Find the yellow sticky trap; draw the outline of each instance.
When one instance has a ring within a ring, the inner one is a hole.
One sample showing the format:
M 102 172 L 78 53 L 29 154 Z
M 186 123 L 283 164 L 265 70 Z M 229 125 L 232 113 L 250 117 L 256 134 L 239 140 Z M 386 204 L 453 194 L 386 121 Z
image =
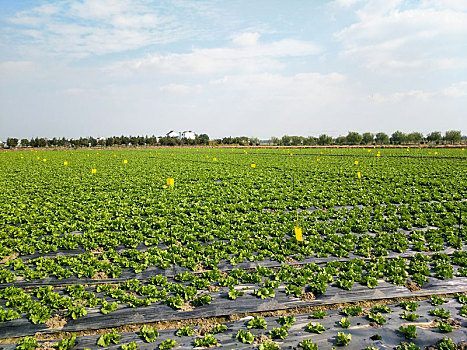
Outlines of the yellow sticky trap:
M 37 160 L 41 159 L 39 158 L 41 157 L 37 157 Z
M 174 178 L 167 178 L 167 185 L 172 186 L 174 186 Z
M 91 169 L 91 173 L 93 174 L 97 173 L 97 169 Z
M 215 157 L 214 156 L 213 161 L 217 161 L 217 158 Z
M 378 154 L 375 156 L 380 157 L 380 153 L 376 153 Z
M 113 154 L 114 157 L 116 157 L 116 154 Z
M 126 159 L 122 162 L 125 164 L 129 163 L 128 162 Z
M 434 152 L 435 155 L 439 154 L 437 153 L 439 152 Z
M 353 163 L 356 165 L 360 164 L 359 163 L 359 161 L 357 160 Z
M 24 157 L 22 156 L 19 158 L 24 159 Z
M 206 158 L 209 158 L 209 155 L 206 155 Z
M 48 161 L 44 158 L 43 161 L 44 162 Z
M 171 156 L 174 156 L 174 153 L 171 153 Z
M 297 241 L 302 242 L 303 242 L 303 240 L 302 229 L 299 227 L 295 226 L 294 229 L 295 233 L 295 237 Z
M 293 156 L 293 153 L 290 153 L 290 156 Z
M 320 161 L 320 158 L 318 158 L 317 161 Z
M 252 163 L 254 164 L 251 164 L 251 167 L 254 168 L 256 167 L 256 164 Z
M 368 152 L 371 152 L 371 149 L 369 149 Z
M 66 161 L 64 161 L 64 165 L 67 166 L 68 164 L 68 162 Z
M 357 172 L 357 175 L 360 180 L 361 178 L 361 173 L 359 172 Z
M 428 152 L 429 155 L 433 154 L 431 153 L 433 152 Z

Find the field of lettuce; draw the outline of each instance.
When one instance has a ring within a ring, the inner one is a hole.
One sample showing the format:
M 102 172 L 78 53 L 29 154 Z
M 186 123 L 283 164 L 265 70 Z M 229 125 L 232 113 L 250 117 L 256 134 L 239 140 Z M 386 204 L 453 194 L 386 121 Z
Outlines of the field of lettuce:
M 230 349 L 372 349 L 467 349 L 467 336 L 467 153 L 462 149 L 375 149 L 256 149 L 183 148 L 173 149 L 80 150 L 0 152 L 0 349 L 187 349 L 212 347 Z M 296 227 L 301 229 L 304 241 L 297 241 Z

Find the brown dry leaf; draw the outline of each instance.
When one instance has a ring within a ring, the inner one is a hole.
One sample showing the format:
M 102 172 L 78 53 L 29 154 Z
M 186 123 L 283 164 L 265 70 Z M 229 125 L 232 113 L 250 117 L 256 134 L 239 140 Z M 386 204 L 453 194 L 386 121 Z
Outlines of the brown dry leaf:
M 66 319 L 63 317 L 59 315 L 54 315 L 54 316 L 48 319 L 45 323 L 50 329 L 54 329 L 59 330 L 63 328 L 67 323 Z

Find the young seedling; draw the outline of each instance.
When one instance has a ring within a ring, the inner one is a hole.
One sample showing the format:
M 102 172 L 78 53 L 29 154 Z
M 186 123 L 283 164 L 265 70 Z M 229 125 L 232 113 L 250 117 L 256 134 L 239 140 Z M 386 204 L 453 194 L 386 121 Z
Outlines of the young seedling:
M 311 322 L 306 325 L 305 330 L 312 333 L 322 334 L 326 329 L 325 328 L 322 324 L 318 323 L 313 323 Z

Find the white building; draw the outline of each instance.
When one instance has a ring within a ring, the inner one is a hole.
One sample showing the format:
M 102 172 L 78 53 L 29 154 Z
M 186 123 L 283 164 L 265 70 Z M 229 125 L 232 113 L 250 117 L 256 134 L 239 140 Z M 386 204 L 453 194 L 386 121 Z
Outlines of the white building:
M 182 132 L 181 133 L 181 138 L 184 138 L 194 140 L 196 138 L 196 134 L 194 132 L 190 131 L 184 131 Z
M 174 131 L 175 130 L 172 130 L 165 135 L 168 137 L 175 137 L 179 138 L 180 137 L 179 133 Z

